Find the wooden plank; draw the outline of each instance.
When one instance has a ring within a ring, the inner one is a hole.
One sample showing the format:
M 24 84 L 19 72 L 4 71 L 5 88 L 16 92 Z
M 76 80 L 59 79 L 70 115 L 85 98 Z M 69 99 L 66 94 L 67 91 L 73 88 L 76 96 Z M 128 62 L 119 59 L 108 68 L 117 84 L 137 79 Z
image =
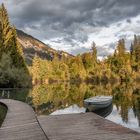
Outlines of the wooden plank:
M 122 127 L 121 125 L 116 124 L 97 115 L 93 113 L 82 113 L 80 114 L 72 114 L 66 115 L 46 116 L 38 116 L 38 119 L 42 127 L 50 140 L 140 140 L 140 135 L 139 133 L 127 128 Z
M 3 123 L 1 128 L 0 129 L 0 140 L 46 140 L 47 138 L 46 134 L 43 131 L 39 124 L 35 114 L 32 108 L 28 105 L 22 102 L 9 99 L 1 99 L 0 102 L 6 105 L 8 109 L 6 117 Z

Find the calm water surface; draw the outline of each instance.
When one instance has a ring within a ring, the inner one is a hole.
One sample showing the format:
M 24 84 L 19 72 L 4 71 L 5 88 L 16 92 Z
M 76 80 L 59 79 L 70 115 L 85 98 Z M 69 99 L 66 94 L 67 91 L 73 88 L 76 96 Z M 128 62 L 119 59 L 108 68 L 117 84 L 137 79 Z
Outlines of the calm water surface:
M 109 84 L 105 85 L 88 85 L 84 83 L 80 84 L 76 84 L 65 83 L 61 84 L 56 84 L 36 86 L 32 89 L 21 89 L 17 90 L 15 89 L 9 90 L 5 90 L 1 89 L 0 92 L 0 97 L 3 98 L 9 98 L 18 100 L 23 101 L 29 104 L 34 108 L 35 112 L 39 115 L 55 115 L 59 114 L 80 113 L 85 113 L 86 111 L 83 104 L 83 100 L 87 98 L 99 95 L 112 95 L 113 97 L 113 104 L 111 105 L 107 108 L 97 111 L 96 113 L 106 118 L 107 119 L 122 125 L 140 132 L 140 84 L 133 83 L 135 84 L 131 85 L 128 85 L 124 83 L 120 84 L 113 85 Z

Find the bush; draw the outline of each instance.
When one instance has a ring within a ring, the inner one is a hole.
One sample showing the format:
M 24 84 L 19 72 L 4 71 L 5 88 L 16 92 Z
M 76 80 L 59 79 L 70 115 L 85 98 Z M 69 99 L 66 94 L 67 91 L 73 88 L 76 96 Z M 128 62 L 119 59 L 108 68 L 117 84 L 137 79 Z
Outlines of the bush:
M 0 61 L 0 87 L 5 88 L 5 87 L 8 88 L 6 87 L 14 88 L 27 87 L 31 86 L 31 79 L 28 73 L 28 71 L 23 68 L 15 68 L 17 67 L 13 66 L 11 56 L 10 58 L 10 54 L 5 54 L 5 52 L 2 56 L 1 60 Z

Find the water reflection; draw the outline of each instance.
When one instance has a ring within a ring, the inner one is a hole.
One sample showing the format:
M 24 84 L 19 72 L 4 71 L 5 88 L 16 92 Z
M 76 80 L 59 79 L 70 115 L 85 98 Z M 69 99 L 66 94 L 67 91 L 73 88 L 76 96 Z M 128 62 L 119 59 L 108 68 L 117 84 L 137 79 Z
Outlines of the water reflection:
M 113 109 L 113 105 L 112 104 L 107 107 L 97 110 L 93 111 L 95 113 L 98 115 L 99 115 L 105 118 L 106 117 L 111 114 L 111 113 Z
M 43 114 L 57 114 L 57 112 L 59 112 L 59 114 L 66 112 L 64 113 L 70 113 L 81 112 L 78 110 L 83 109 L 83 103 L 84 99 L 94 96 L 101 95 L 109 95 L 113 96 L 113 109 L 110 115 L 106 117 L 108 119 L 121 124 L 131 128 L 137 128 L 137 131 L 140 131 L 140 84 L 134 83 L 132 84 L 134 85 L 129 85 L 124 83 L 112 85 L 111 84 L 103 85 L 88 85 L 84 83 L 80 84 L 76 84 L 64 83 L 59 84 L 57 83 L 58 84 L 44 85 L 40 85 L 36 86 L 32 89 L 18 90 L 13 90 L 5 91 L 4 94 L 2 89 L 0 92 L 0 97 L 5 98 L 10 98 L 20 100 L 26 102 L 32 106 L 38 115 Z M 76 107 L 78 111 L 74 110 Z M 111 112 L 111 107 L 110 110 Z
M 131 128 L 135 128 L 135 130 L 140 131 L 140 86 L 136 84 L 134 85 L 128 85 L 124 84 L 118 85 L 109 85 L 111 84 L 105 85 L 86 85 L 85 83 L 79 84 L 70 85 L 69 83 L 64 83 L 66 84 L 56 84 L 45 86 L 36 86 L 30 94 L 29 96 L 30 98 L 31 96 L 33 105 L 38 115 L 39 114 L 57 114 L 71 113 L 80 112 L 79 109 L 75 109 L 75 108 L 71 106 L 76 104 L 79 107 L 75 107 L 78 108 L 82 108 L 83 106 L 83 100 L 90 97 L 100 95 L 112 95 L 113 97 L 113 105 L 106 109 L 96 112 L 105 117 L 108 115 L 107 119 L 112 120 L 117 123 L 119 123 L 126 126 Z M 136 122 L 132 124 L 132 122 Z
M 133 110 L 134 109 L 130 109 L 128 113 L 128 120 L 126 123 L 121 116 L 120 111 L 119 112 L 116 106 L 113 106 L 113 109 L 110 115 L 105 118 L 109 120 L 110 120 L 116 123 L 132 129 L 136 131 L 140 132 L 140 127 L 138 123 L 139 119 L 134 115 Z
M 85 113 L 86 112 L 86 108 L 82 107 L 79 107 L 79 106 L 75 104 L 68 107 L 68 108 L 57 110 L 50 114 L 52 115 L 56 115 L 65 114 L 78 113 Z

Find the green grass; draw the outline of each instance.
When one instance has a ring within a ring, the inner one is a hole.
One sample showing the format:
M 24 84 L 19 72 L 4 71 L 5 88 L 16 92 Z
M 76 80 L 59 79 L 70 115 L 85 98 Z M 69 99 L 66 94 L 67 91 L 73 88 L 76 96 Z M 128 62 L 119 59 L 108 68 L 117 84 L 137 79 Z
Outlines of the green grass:
M 5 118 L 7 112 L 7 108 L 4 106 L 0 104 L 0 128 Z

